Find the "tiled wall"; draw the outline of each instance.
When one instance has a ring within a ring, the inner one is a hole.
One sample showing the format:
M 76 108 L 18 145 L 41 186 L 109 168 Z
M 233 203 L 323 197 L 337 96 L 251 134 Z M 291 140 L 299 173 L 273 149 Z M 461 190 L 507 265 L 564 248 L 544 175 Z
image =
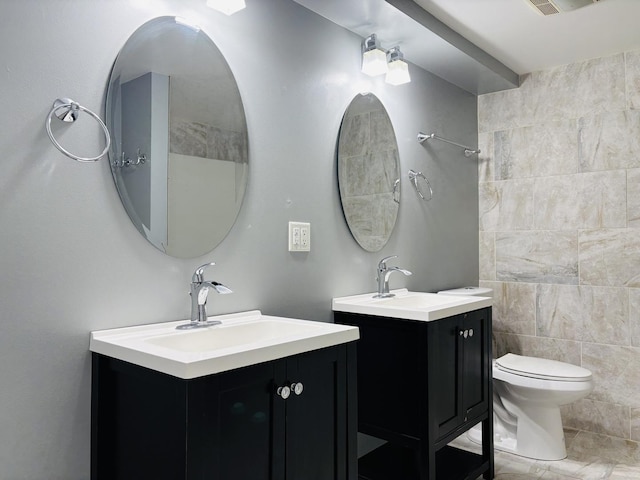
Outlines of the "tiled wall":
M 170 135 L 169 144 L 171 153 L 197 157 L 231 161 L 239 163 L 247 163 L 247 139 L 246 132 L 234 132 L 194 121 L 172 118 L 170 126 Z
M 584 366 L 594 372 L 595 388 L 589 397 L 563 409 L 565 426 L 640 441 L 640 50 L 525 75 L 521 88 L 479 96 L 478 103 L 480 156 L 479 175 L 480 284 L 494 288 L 495 356 L 510 352 L 549 358 Z

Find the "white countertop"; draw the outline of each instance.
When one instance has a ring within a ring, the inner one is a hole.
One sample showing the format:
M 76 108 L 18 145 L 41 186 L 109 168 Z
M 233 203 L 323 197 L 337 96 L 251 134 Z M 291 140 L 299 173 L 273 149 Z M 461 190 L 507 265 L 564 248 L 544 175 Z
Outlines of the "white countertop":
M 263 315 L 258 310 L 225 315 L 208 318 L 221 321 L 221 325 L 189 330 L 176 330 L 176 326 L 188 323 L 188 320 L 97 331 L 91 332 L 90 345 L 91 351 L 184 379 L 189 379 L 222 372 L 356 340 L 360 337 L 358 328 L 328 323 Z
M 493 299 L 489 297 L 448 295 L 420 292 L 412 292 L 405 289 L 400 289 L 391 291 L 396 296 L 388 298 L 374 298 L 375 292 L 344 297 L 334 298 L 332 302 L 333 311 L 424 321 L 432 321 L 464 313 L 486 307 L 492 306 Z

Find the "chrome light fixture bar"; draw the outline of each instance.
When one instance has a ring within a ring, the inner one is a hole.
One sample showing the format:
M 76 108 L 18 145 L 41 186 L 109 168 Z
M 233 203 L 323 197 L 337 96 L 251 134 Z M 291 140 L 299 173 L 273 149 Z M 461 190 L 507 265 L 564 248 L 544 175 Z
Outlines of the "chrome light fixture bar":
M 387 59 L 387 54 L 380 46 L 375 34 L 372 34 L 362 42 L 362 72 L 370 76 L 376 76 L 384 74 L 388 72 Z
M 245 0 L 207 0 L 206 5 L 209 7 L 214 9 L 227 15 L 231 15 L 245 8 L 246 7 Z
M 402 84 L 409 83 L 411 80 L 408 68 L 408 64 L 404 61 L 404 56 L 398 46 L 391 48 L 388 52 L 388 69 L 385 80 L 389 84 L 397 86 Z

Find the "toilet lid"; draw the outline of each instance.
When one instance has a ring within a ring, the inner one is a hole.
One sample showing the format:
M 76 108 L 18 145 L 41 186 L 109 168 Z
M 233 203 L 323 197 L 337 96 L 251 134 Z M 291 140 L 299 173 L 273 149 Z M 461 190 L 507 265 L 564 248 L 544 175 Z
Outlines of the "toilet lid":
M 560 381 L 586 381 L 591 379 L 592 375 L 591 371 L 578 366 L 562 362 L 540 358 L 524 356 L 509 353 L 496 360 L 496 365 L 500 370 L 511 373 L 532 378 Z

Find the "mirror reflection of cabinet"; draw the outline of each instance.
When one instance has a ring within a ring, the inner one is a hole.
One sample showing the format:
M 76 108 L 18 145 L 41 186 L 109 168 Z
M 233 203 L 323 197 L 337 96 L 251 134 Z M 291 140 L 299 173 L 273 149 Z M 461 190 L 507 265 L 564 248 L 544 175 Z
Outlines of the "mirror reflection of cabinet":
M 170 255 L 181 258 L 193 258 L 207 253 L 222 241 L 233 226 L 243 200 L 248 172 L 248 141 L 246 121 L 240 94 L 231 70 L 217 47 L 202 30 L 195 30 L 171 17 L 160 17 L 146 23 L 133 33 L 120 52 L 113 68 L 107 94 L 107 123 L 113 139 L 110 155 L 113 176 L 125 209 L 141 234 L 157 248 Z
M 390 238 L 396 222 L 400 199 L 400 171 L 397 142 L 391 121 L 383 105 L 375 95 L 370 93 L 356 96 L 345 112 L 340 130 L 338 142 L 338 177 L 341 201 L 344 215 L 353 237 L 361 247 L 370 252 L 376 252 L 382 249 Z

